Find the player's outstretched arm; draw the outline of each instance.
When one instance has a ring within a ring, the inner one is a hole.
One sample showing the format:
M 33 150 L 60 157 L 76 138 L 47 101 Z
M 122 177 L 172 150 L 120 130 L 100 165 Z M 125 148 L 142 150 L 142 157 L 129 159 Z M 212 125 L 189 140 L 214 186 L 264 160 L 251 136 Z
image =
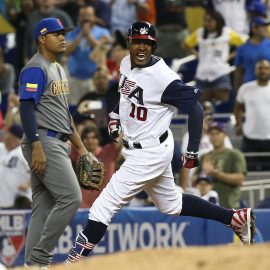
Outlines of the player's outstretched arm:
M 188 144 L 187 151 L 182 158 L 183 164 L 183 166 L 190 169 L 198 166 L 199 164 L 198 154 L 199 146 L 201 138 L 202 131 L 203 117 L 203 109 L 200 103 L 196 102 L 192 110 L 189 112 L 188 123 L 189 140 Z

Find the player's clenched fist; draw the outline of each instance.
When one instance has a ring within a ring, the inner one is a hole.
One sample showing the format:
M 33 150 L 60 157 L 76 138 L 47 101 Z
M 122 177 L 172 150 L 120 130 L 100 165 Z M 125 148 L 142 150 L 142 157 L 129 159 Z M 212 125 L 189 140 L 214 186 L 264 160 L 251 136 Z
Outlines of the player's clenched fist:
M 190 152 L 187 151 L 182 157 L 182 162 L 184 167 L 189 169 L 199 166 L 199 164 L 198 153 Z
M 111 117 L 108 125 L 108 132 L 111 138 L 115 141 L 116 141 L 116 140 L 119 136 L 122 131 L 121 125 L 120 124 L 120 120 L 116 119 L 113 119 Z

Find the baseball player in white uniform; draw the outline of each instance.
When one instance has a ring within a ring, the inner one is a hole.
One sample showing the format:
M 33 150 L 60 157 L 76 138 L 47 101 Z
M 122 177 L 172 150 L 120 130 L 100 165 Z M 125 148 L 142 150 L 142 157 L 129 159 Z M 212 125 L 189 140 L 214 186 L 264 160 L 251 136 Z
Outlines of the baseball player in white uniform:
M 179 193 L 174 182 L 171 166 L 174 145 L 172 133 L 169 128 L 175 107 L 189 115 L 188 125 L 189 135 L 189 141 L 187 151 L 182 160 L 184 167 L 191 168 L 198 166 L 198 151 L 202 129 L 203 115 L 202 107 L 197 101 L 201 94 L 200 90 L 186 85 L 180 80 L 179 76 L 166 65 L 162 58 L 152 55 L 156 47 L 156 32 L 154 27 L 146 22 L 136 22 L 129 29 L 127 42 L 130 54 L 123 59 L 120 68 L 121 77 L 119 83 L 120 99 L 119 104 L 110 115 L 111 119 L 108 127 L 110 135 L 115 138 L 123 131 L 123 153 L 125 161 L 119 170 L 114 174 L 106 187 L 94 203 L 90 209 L 87 226 L 78 234 L 73 247 L 68 254 L 68 261 L 72 262 L 87 256 L 98 242 L 102 239 L 113 216 L 139 192 L 145 190 L 152 199 L 156 206 L 161 212 L 172 215 L 192 216 L 216 220 L 231 226 L 243 242 L 249 244 L 253 242 L 255 227 L 253 210 L 249 208 L 237 210 L 226 209 L 208 202 L 192 195 Z

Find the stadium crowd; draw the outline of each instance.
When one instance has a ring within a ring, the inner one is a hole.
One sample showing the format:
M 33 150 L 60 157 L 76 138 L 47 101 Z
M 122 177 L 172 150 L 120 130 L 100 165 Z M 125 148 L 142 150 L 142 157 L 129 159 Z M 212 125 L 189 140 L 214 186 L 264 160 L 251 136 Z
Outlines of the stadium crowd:
M 134 22 L 140 20 L 148 21 L 156 26 L 158 35 L 158 47 L 155 54 L 162 57 L 168 64 L 191 54 L 196 55 L 196 60 L 181 66 L 177 71 L 185 82 L 191 81 L 204 92 L 201 99 L 205 113 L 203 132 L 199 152 L 201 162 L 197 170 L 188 171 L 181 167 L 181 152 L 186 151 L 188 134 L 184 134 L 182 143 L 175 142 L 175 153 L 172 165 L 180 192 L 190 192 L 210 201 L 234 209 L 246 204 L 241 198 L 240 188 L 246 179 L 248 171 L 270 171 L 270 156 L 266 155 L 270 150 L 270 22 L 267 18 L 270 11 L 268 4 L 258 0 L 240 1 L 227 1 L 207 0 L 200 7 L 205 9 L 200 28 L 190 31 L 186 16 L 186 7 L 197 2 L 179 0 L 6 0 L 0 3 L 1 21 L 12 27 L 12 32 L 3 30 L 0 36 L 0 77 L 1 111 L 0 119 L 1 135 L 0 179 L 5 195 L 0 201 L 0 209 L 23 208 L 31 208 L 30 173 L 19 146 L 22 135 L 22 129 L 18 112 L 19 100 L 18 82 L 20 71 L 36 50 L 36 42 L 33 36 L 33 28 L 39 20 L 48 17 L 55 17 L 61 20 L 64 26 L 74 27 L 74 30 L 66 34 L 67 46 L 66 53 L 58 61 L 64 66 L 69 77 L 70 92 L 69 107 L 79 133 L 87 149 L 96 155 L 99 160 L 104 162 L 107 173 L 103 188 L 123 160 L 121 153 L 121 142 L 115 144 L 107 135 L 108 114 L 113 108 L 119 98 L 118 88 L 119 66 L 121 61 L 128 53 L 126 42 L 127 29 Z M 83 200 L 81 207 L 90 207 L 100 192 L 82 190 Z M 151 199 L 144 193 L 140 193 L 130 204 L 140 206 L 152 205 Z M 246 157 L 245 152 L 266 152 L 265 157 Z M 233 144 L 230 127 L 235 128 L 234 137 L 241 136 L 241 144 Z M 219 122 L 216 116 L 220 113 L 230 114 L 227 121 Z M 71 152 L 71 158 L 75 169 L 78 154 L 74 148 Z M 235 123 L 231 120 L 235 114 Z

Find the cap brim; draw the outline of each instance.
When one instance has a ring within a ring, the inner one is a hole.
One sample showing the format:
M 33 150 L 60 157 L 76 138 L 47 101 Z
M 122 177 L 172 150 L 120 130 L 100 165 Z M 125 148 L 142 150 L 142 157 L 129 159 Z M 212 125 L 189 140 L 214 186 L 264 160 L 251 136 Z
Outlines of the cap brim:
M 64 31 L 67 32 L 73 31 L 75 29 L 72 27 L 64 27 Z
M 149 35 L 133 35 L 135 36 L 130 36 L 129 39 L 132 40 L 140 39 L 143 40 L 150 40 L 155 41 L 157 40 L 153 37 Z
M 255 23 L 257 22 L 252 22 L 252 25 L 255 26 L 266 26 L 270 25 L 270 21 L 263 21 L 265 22 Z
M 213 130 L 217 130 L 224 133 L 226 132 L 222 129 L 218 127 L 212 127 L 208 129 L 208 133 L 209 132 Z
M 58 32 L 63 31 L 66 33 L 74 30 L 74 28 L 72 27 L 63 27 L 65 28 L 58 29 L 54 31 L 49 31 L 44 34 L 49 34 Z

